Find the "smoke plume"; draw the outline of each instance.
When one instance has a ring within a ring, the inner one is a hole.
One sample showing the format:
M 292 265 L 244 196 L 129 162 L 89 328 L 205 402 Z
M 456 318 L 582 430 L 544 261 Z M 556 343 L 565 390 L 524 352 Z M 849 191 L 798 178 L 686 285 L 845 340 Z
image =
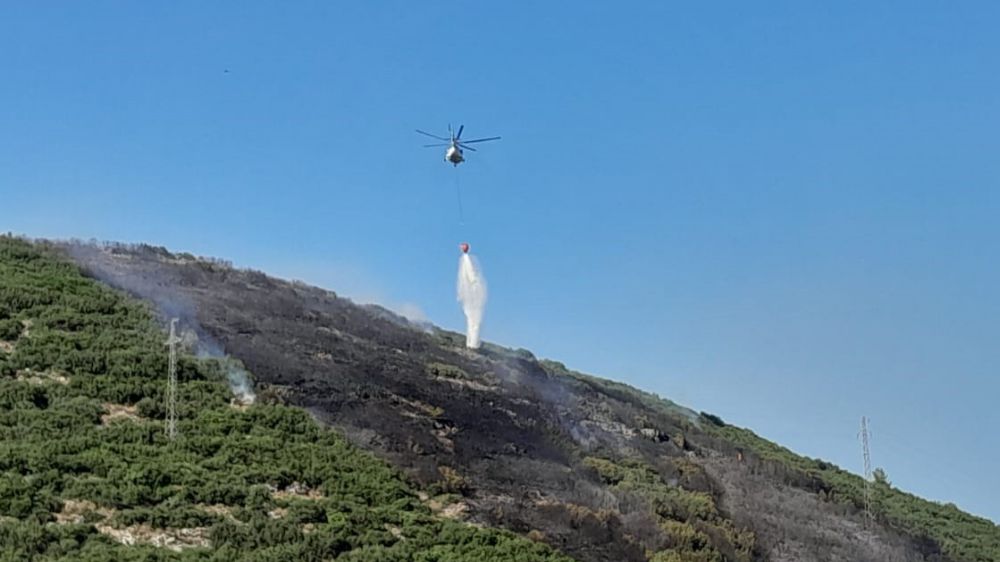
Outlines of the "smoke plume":
M 183 333 L 182 338 L 190 335 L 193 339 L 193 344 L 185 346 L 194 352 L 197 357 L 204 359 L 215 359 L 224 373 L 228 384 L 236 402 L 245 405 L 252 405 L 256 399 L 252 377 L 243 365 L 241 361 L 227 354 L 219 344 L 212 338 L 199 339 L 198 335 L 191 331 Z
M 120 289 L 138 298 L 152 302 L 166 323 L 171 318 L 178 318 L 181 326 L 180 336 L 183 349 L 191 351 L 200 358 L 218 359 L 237 403 L 248 405 L 255 401 L 254 385 L 251 376 L 239 361 L 229 356 L 220 344 L 199 325 L 196 305 L 176 288 L 183 283 L 182 278 L 158 267 L 161 262 L 179 259 L 165 250 L 141 244 L 136 245 L 108 243 L 102 245 L 71 240 L 60 244 L 88 275 L 109 285 Z M 127 266 L 120 261 L 124 256 L 131 256 Z
M 238 402 L 245 405 L 253 404 L 256 398 L 249 373 L 236 361 L 230 359 L 223 362 L 230 388 Z
M 487 298 L 487 285 L 478 261 L 467 253 L 463 253 L 460 258 L 458 274 L 457 289 L 458 300 L 461 304 L 467 321 L 466 344 L 469 349 L 477 349 L 480 345 L 480 330 Z

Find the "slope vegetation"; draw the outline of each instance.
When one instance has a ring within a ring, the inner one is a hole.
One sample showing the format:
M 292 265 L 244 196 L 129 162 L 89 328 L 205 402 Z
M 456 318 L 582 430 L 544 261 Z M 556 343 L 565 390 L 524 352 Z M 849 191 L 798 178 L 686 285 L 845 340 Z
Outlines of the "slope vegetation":
M 411 487 L 396 470 L 316 423 L 304 410 L 276 404 L 235 405 L 226 382 L 226 361 L 182 356 L 179 365 L 179 438 L 168 441 L 164 429 L 165 336 L 147 308 L 81 275 L 76 266 L 55 257 L 51 249 L 0 236 L 0 560 L 171 560 L 254 561 L 324 560 L 500 561 L 504 560 L 569 561 L 548 547 L 504 531 L 484 529 L 436 515 L 430 506 L 448 504 L 448 497 L 432 499 Z
M 1000 531 L 991 522 L 909 495 L 882 482 L 877 489 L 876 524 L 868 525 L 860 511 L 862 479 L 822 461 L 804 458 L 743 430 L 619 383 L 575 373 L 556 362 L 537 360 L 530 352 L 487 345 L 477 352 L 466 351 L 461 335 L 411 323 L 377 307 L 360 307 L 330 292 L 221 263 L 147 246 L 65 244 L 64 248 L 89 274 L 146 300 L 238 358 L 254 373 L 260 393 L 302 407 L 364 449 L 377 453 L 424 487 L 459 498 L 451 506 L 475 523 L 508 528 L 584 561 L 820 560 L 843 561 L 947 560 L 981 562 L 1000 560 Z

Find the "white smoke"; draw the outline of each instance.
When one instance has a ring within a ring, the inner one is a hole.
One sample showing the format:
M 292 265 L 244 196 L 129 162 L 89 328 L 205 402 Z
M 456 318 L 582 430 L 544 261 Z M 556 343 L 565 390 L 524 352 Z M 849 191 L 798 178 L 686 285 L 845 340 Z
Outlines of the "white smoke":
M 227 360 L 224 365 L 229 386 L 235 397 L 237 402 L 245 405 L 249 405 L 255 402 L 256 396 L 253 389 L 253 385 L 249 373 L 238 363 L 232 360 Z
M 226 354 L 219 345 L 210 339 L 199 340 L 197 335 L 192 331 L 183 332 L 182 338 L 193 337 L 195 344 L 191 347 L 199 358 L 211 358 L 217 360 L 226 377 L 227 382 L 234 397 L 235 402 L 244 405 L 252 405 L 256 399 L 253 380 L 250 374 L 240 361 Z
M 464 252 L 460 257 L 457 286 L 457 296 L 467 320 L 467 348 L 476 349 L 480 346 L 480 330 L 487 298 L 487 287 L 485 278 L 477 260 L 468 254 Z

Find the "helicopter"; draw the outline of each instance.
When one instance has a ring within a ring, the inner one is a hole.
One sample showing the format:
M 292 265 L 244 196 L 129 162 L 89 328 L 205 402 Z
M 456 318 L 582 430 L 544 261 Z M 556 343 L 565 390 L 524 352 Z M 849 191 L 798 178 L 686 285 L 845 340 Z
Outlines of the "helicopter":
M 469 140 L 461 140 L 461 136 L 464 129 L 464 125 L 459 126 L 457 133 L 453 133 L 450 123 L 448 127 L 449 138 L 439 136 L 417 129 L 416 132 L 445 142 L 423 145 L 425 147 L 448 147 L 445 153 L 445 161 L 450 162 L 456 167 L 465 160 L 462 149 L 466 149 L 475 152 L 476 149 L 467 145 L 475 143 L 498 140 L 502 137 L 498 136 Z

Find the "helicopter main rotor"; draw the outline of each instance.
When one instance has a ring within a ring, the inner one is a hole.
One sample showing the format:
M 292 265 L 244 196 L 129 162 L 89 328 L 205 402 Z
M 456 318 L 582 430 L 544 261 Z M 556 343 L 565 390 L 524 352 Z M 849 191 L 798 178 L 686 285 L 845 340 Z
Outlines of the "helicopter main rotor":
M 500 140 L 501 136 L 488 137 L 469 140 L 462 140 L 461 136 L 464 131 L 464 125 L 461 125 L 455 133 L 449 124 L 448 128 L 449 138 L 440 136 L 417 129 L 416 132 L 421 134 L 443 142 L 423 145 L 423 147 L 449 147 L 461 150 L 469 150 L 474 152 L 478 151 L 475 147 L 467 146 L 471 144 L 496 140 Z

